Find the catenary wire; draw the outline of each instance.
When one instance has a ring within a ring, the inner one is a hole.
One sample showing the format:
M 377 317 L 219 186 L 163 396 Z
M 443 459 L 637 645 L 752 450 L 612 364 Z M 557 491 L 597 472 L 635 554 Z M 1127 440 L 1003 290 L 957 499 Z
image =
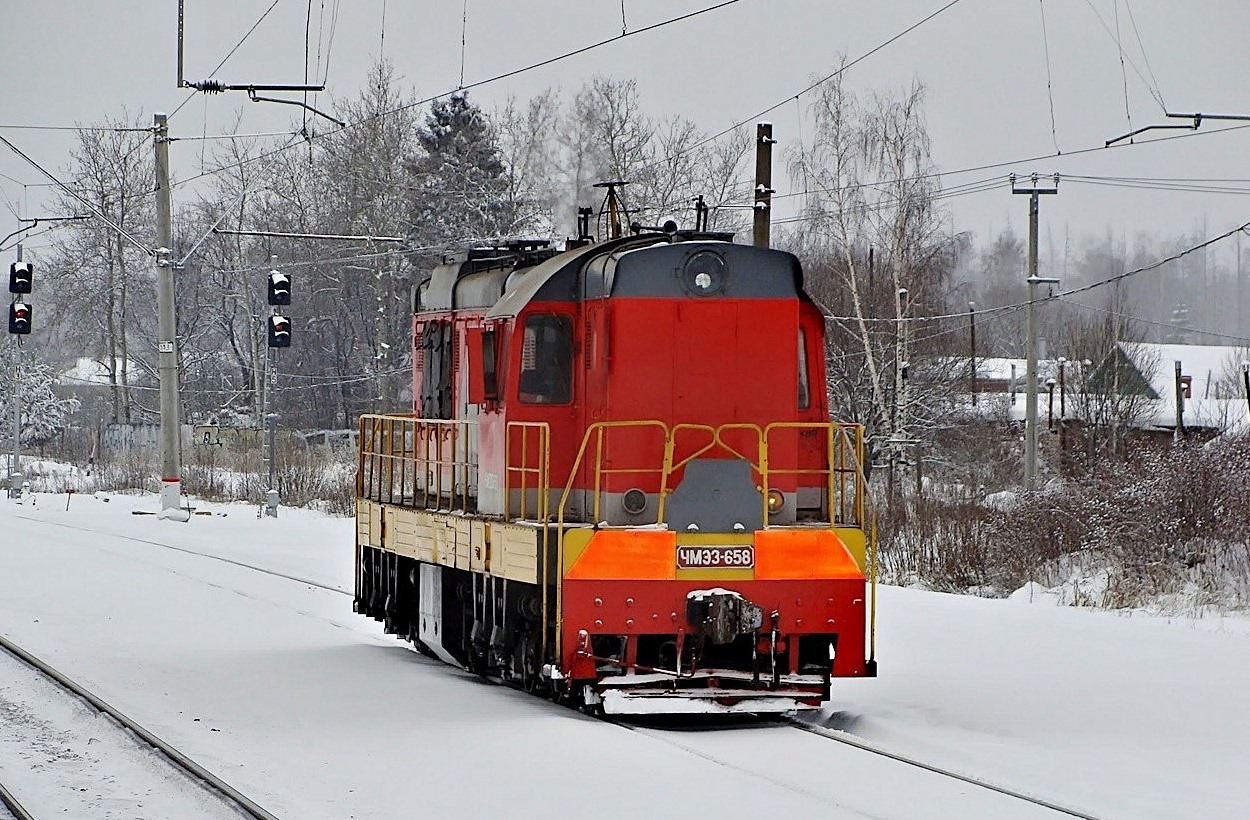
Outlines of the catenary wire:
M 796 93 L 765 109 L 749 117 L 739 121 L 729 127 L 687 147 L 676 153 L 659 161 L 653 165 L 661 165 L 712 142 L 761 117 L 774 111 L 794 99 L 799 98 L 848 70 L 855 65 L 895 42 L 957 4 L 961 0 L 951 0 L 944 5 L 928 15 L 852 60 L 841 65 L 838 69 Z
M 1126 62 L 1134 71 L 1146 86 L 1148 91 L 1160 106 L 1166 114 L 1166 109 L 1161 94 L 1153 88 L 1132 59 L 1127 57 L 1120 46 L 1118 38 L 1111 28 L 1094 5 L 1091 0 L 1085 0 L 1086 4 L 1090 8 L 1109 37 L 1115 42 L 1122 61 Z
M 1157 95 L 1157 99 L 1166 112 L 1166 107 L 1161 89 L 1150 62 L 1142 40 L 1140 32 L 1131 7 L 1130 0 L 1124 0 L 1124 4 L 1126 9 L 1137 41 L 1138 47 L 1151 79 L 1151 83 Z
M 1039 0 L 1039 6 L 1043 39 L 1047 81 L 1047 91 L 1053 143 L 1056 155 L 1062 154 L 1058 144 L 1053 91 L 1051 62 L 1044 4 L 1045 0 Z
M 1144 325 L 1169 329 L 1176 329 L 1170 323 L 1147 319 L 1138 315 L 1119 310 L 1089 304 L 1062 297 L 1058 300 L 1067 305 L 1102 314 L 1122 317 Z M 1250 346 L 1250 337 L 1242 336 L 1197 328 L 1189 327 L 1185 330 L 1192 334 L 1206 336 L 1238 342 L 1244 345 Z
M 1084 285 L 1053 293 L 1047 296 L 1001 306 L 979 309 L 972 312 L 977 316 L 986 316 L 1024 308 L 1031 304 L 1042 304 L 1051 300 L 1067 297 L 1118 282 L 1136 275 L 1156 269 L 1231 237 L 1240 232 L 1250 232 L 1250 221 L 1237 227 L 1193 245 L 1166 257 L 1128 271 Z M 897 324 L 934 321 L 968 317 L 968 310 L 955 313 L 900 318 L 882 317 L 826 316 L 827 321 L 860 321 L 876 323 Z

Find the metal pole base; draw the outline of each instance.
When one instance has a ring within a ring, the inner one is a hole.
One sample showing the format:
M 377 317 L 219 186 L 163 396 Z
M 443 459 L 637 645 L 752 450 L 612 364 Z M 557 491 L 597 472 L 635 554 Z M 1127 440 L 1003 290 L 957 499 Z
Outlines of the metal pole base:
M 277 518 L 280 503 L 278 490 L 271 489 L 266 492 L 266 498 L 263 510 L 265 516 Z
M 164 479 L 162 483 L 160 496 L 161 500 L 161 510 L 157 517 L 166 520 L 171 520 L 185 522 L 190 519 L 190 512 L 180 507 L 181 495 L 181 481 Z

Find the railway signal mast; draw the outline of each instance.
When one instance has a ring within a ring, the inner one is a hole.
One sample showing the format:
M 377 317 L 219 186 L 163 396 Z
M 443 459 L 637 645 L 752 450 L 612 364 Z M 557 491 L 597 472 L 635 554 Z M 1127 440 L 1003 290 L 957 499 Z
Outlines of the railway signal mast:
M 276 386 L 276 349 L 291 347 L 291 322 L 289 318 L 279 313 L 277 308 L 291 305 L 292 293 L 290 276 L 276 269 L 276 255 L 270 259 L 272 267 L 267 278 L 267 303 L 272 309 L 266 323 L 267 337 L 266 411 L 263 416 L 266 424 L 266 439 L 264 454 L 268 469 L 268 487 L 261 511 L 267 517 L 277 517 L 280 499 L 276 478 L 276 431 L 278 414 L 267 410 L 273 403 L 271 396 Z
M 20 369 L 21 337 L 30 333 L 32 328 L 32 309 L 29 302 L 19 301 L 18 296 L 30 294 L 33 290 L 33 265 L 22 260 L 22 246 L 19 242 L 17 246 L 17 261 L 10 266 L 9 291 L 14 297 L 8 312 L 8 332 L 14 336 L 15 352 L 13 365 L 14 371 L 11 375 L 12 393 L 12 451 L 9 469 L 9 494 L 11 498 L 20 497 L 23 483 L 23 476 L 20 466 L 21 402 L 20 391 Z

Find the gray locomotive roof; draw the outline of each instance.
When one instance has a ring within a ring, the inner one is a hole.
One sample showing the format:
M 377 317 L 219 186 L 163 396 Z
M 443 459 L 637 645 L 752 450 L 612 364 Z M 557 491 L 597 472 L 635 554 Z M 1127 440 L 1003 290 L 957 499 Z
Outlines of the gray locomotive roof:
M 753 276 L 736 275 L 730 266 L 727 283 L 719 293 L 737 298 L 807 297 L 803 292 L 801 269 L 797 259 L 789 253 L 734 244 L 719 237 L 708 235 L 681 237 L 676 241 L 663 234 L 644 234 L 592 245 L 559 255 L 530 268 L 519 271 L 510 277 L 507 292 L 488 310 L 487 319 L 511 318 L 518 315 L 529 303 L 538 298 L 566 301 L 578 298 L 576 289 L 583 285 L 594 291 L 589 283 L 581 283 L 575 274 L 594 257 L 608 256 L 613 270 L 597 270 L 601 285 L 613 293 L 629 296 L 658 296 L 678 298 L 691 292 L 673 275 L 691 255 L 717 245 L 727 248 L 723 253 L 737 259 L 739 266 L 749 259 Z M 637 252 L 658 246 L 657 255 L 642 257 Z M 555 280 L 566 272 L 567 290 Z M 623 279 L 615 279 L 616 269 L 626 273 Z
M 486 319 L 514 318 L 527 304 L 535 298 L 542 287 L 558 274 L 570 267 L 582 264 L 587 258 L 610 250 L 615 243 L 607 243 L 601 242 L 558 255 L 522 272 L 517 278 L 516 285 L 507 291 L 503 296 L 487 313 Z M 666 242 L 664 235 L 656 235 L 656 242 Z M 634 236 L 625 239 L 638 241 L 640 237 Z

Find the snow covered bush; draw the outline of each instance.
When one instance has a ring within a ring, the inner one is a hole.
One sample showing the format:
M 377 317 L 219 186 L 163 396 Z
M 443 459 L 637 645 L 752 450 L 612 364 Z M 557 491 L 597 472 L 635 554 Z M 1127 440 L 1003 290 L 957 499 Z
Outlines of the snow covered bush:
M 1124 462 L 1107 465 L 1088 478 L 1022 497 L 1016 506 L 990 514 L 984 523 L 998 585 L 1019 587 L 1032 580 L 1050 587 L 1100 575 L 1102 581 L 1074 602 L 1109 607 L 1136 607 L 1183 600 L 1188 607 L 1246 607 L 1250 600 L 1250 439 L 1217 439 L 1199 446 L 1185 442 L 1168 447 L 1151 444 L 1138 445 Z
M 1105 461 L 1083 479 L 1049 482 L 1042 491 L 1016 494 L 1012 503 L 1001 503 L 1001 494 L 954 496 L 940 493 L 899 497 L 879 512 L 880 565 L 883 581 L 949 591 L 1001 597 L 1022 589 L 1044 589 L 1061 604 L 1114 608 L 1148 607 L 1176 613 L 1250 608 L 1250 438 L 1222 438 L 1201 444 L 1144 442 L 1131 447 L 1124 461 Z
M 0 425 L 6 437 L 11 441 L 11 404 L 13 389 L 17 390 L 21 403 L 20 441 L 24 447 L 38 446 L 48 442 L 64 430 L 68 419 L 80 406 L 76 399 L 58 397 L 53 390 L 55 378 L 52 368 L 33 352 L 21 349 L 12 344 L 0 344 L 0 373 L 7 374 L 0 381 L 0 410 L 6 423 Z

